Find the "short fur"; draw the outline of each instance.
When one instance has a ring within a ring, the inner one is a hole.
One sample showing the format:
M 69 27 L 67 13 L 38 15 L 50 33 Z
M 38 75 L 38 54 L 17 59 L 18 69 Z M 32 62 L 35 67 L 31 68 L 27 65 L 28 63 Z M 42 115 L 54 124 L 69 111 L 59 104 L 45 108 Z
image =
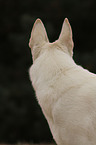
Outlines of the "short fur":
M 72 57 L 73 53 L 73 49 L 72 30 L 67 18 L 64 21 L 59 39 L 52 43 L 49 42 L 44 26 L 40 19 L 37 19 L 33 27 L 29 44 L 32 53 L 33 59 L 33 64 L 30 68 L 29 72 L 33 87 L 34 87 L 38 101 L 47 120 L 54 139 L 58 145 L 96 145 L 96 75 L 83 68 L 75 63 Z

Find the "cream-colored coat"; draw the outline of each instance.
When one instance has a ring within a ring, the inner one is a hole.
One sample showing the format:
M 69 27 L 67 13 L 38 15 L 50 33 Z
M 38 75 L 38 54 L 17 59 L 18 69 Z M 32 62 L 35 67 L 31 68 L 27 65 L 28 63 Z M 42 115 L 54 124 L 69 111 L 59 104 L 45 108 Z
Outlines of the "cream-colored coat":
M 52 43 L 49 42 L 44 26 L 40 19 L 37 19 L 33 27 L 30 40 L 29 45 L 31 49 L 33 58 L 33 64 L 30 68 L 29 72 L 33 87 L 34 87 L 38 101 L 47 120 L 54 139 L 58 145 L 96 145 L 96 75 L 84 69 L 76 64 L 72 58 L 73 53 L 73 49 L 72 32 L 70 25 L 67 18 L 64 21 L 63 25 L 59 39 Z

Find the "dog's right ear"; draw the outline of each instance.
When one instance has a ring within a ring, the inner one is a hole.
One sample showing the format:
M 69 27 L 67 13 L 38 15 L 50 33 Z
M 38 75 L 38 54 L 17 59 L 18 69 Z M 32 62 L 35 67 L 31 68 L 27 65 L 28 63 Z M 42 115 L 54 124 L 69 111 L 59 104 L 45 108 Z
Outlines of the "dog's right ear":
M 46 31 L 44 26 L 41 20 L 39 19 L 37 19 L 34 24 L 31 34 L 30 40 L 29 43 L 29 48 L 30 46 L 33 55 L 36 55 L 34 54 L 33 53 L 36 52 L 36 54 L 40 52 L 40 50 L 39 50 L 44 43 L 49 41 L 48 40 L 48 39 Z M 35 49 L 37 50 L 34 50 Z
M 62 28 L 61 33 L 59 37 L 59 40 L 60 44 L 65 45 L 68 49 L 69 54 L 72 56 L 73 54 L 73 49 L 74 45 L 72 37 L 72 30 L 69 22 L 67 18 L 65 18 Z

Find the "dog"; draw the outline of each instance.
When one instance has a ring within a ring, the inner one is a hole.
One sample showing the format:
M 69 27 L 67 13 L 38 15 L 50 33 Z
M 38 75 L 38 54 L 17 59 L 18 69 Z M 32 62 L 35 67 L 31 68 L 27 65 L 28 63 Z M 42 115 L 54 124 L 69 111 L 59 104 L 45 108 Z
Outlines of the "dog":
M 72 37 L 72 30 L 69 22 L 67 18 L 65 18 L 61 31 L 59 38 L 55 42 L 51 43 L 49 42 L 46 31 L 44 25 L 40 19 L 37 19 L 33 27 L 29 43 L 29 47 L 31 48 L 32 57 L 33 59 L 33 63 L 29 70 L 30 79 L 35 90 L 38 102 L 39 103 L 47 121 L 54 139 L 58 145 L 96 145 L 96 75 L 92 73 L 80 66 L 76 64 L 73 58 L 73 49 L 74 45 Z

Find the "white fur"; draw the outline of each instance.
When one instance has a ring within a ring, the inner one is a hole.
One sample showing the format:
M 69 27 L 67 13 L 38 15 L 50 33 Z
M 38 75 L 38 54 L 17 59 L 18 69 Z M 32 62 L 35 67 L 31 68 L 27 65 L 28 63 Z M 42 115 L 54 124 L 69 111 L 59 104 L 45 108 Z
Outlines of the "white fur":
M 30 69 L 29 74 L 30 72 L 30 77 L 33 86 L 35 90 L 38 101 L 47 120 L 54 139 L 58 145 L 96 145 L 96 75 L 84 69 L 76 64 L 72 58 L 73 49 L 72 32 L 70 25 L 67 19 L 65 19 L 59 39 L 53 43 L 49 42 L 44 26 L 40 19 L 37 19 L 34 25 L 31 35 L 30 41 L 30 45 L 33 57 L 33 64 Z

